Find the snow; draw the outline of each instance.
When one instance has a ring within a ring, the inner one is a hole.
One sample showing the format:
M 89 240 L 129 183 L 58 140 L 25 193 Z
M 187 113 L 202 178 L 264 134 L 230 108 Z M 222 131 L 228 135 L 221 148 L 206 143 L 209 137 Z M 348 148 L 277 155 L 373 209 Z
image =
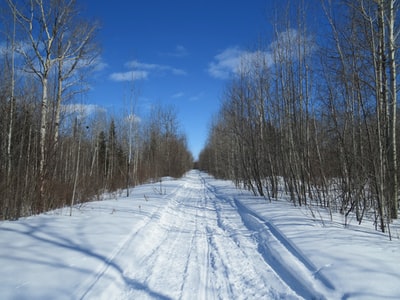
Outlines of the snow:
M 179 180 L 163 179 L 161 189 L 159 183 L 143 185 L 131 190 L 130 198 L 121 194 L 108 195 L 107 199 L 75 206 L 71 217 L 67 208 L 11 222 L 0 222 L 0 299 L 303 299 L 400 299 L 400 228 L 398 222 L 392 225 L 393 240 L 389 241 L 387 235 L 375 231 L 372 223 L 357 224 L 354 219 L 345 229 L 340 215 L 335 215 L 332 222 L 324 210 L 314 211 L 315 219 L 310 209 L 295 207 L 283 200 L 270 202 L 237 189 L 228 181 L 216 180 L 204 173 L 192 170 Z

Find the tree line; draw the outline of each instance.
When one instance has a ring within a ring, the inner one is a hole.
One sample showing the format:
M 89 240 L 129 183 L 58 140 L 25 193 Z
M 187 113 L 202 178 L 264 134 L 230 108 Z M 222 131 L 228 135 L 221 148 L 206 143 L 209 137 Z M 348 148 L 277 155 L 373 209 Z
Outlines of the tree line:
M 275 16 L 273 41 L 266 46 L 259 46 L 252 54 L 243 57 L 241 65 L 225 89 L 220 110 L 211 125 L 207 143 L 200 155 L 199 166 L 218 177 L 233 179 L 235 183 L 271 200 L 285 194 L 296 205 L 317 205 L 328 208 L 330 212 L 340 212 L 346 217 L 353 212 L 360 223 L 367 214 L 374 218 L 377 229 L 390 232 L 390 222 L 398 217 L 398 186 L 397 147 L 399 140 L 396 133 L 399 126 L 397 119 L 398 18 L 399 8 L 396 0 L 378 0 L 334 1 L 318 1 L 321 14 L 318 19 L 322 32 L 308 24 L 312 18 L 307 12 L 307 1 L 289 1 Z
M 118 116 L 112 116 L 100 107 L 76 104 L 87 88 L 85 83 L 96 65 L 101 51 L 96 38 L 99 28 L 98 23 L 84 18 L 75 0 L 6 0 L 1 9 L 1 34 L 4 41 L 0 46 L 0 219 L 17 219 L 22 216 L 27 216 L 99 197 L 102 193 L 127 188 L 149 180 L 157 180 L 163 176 L 181 177 L 192 165 L 193 158 L 187 147 L 186 137 L 181 133 L 174 108 L 161 106 L 154 108 L 147 120 L 139 120 L 131 107 Z

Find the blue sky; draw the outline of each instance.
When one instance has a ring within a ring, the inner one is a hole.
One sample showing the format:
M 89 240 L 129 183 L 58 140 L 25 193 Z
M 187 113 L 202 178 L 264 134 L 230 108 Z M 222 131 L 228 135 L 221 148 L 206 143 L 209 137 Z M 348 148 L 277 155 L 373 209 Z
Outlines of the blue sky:
M 102 48 L 101 61 L 101 69 L 90 82 L 91 90 L 87 96 L 87 104 L 99 105 L 115 113 L 121 112 L 126 105 L 132 83 L 139 94 L 135 113 L 143 118 L 153 104 L 172 105 L 176 107 L 180 125 L 188 140 L 188 145 L 195 158 L 204 146 L 212 116 L 218 112 L 221 97 L 230 74 L 243 54 L 254 49 L 260 39 L 267 40 L 271 30 L 267 15 L 271 7 L 268 0 L 207 0 L 199 1 L 167 0 L 126 1 L 120 0 L 108 1 L 86 0 L 81 2 L 86 14 L 100 21 L 99 41 Z

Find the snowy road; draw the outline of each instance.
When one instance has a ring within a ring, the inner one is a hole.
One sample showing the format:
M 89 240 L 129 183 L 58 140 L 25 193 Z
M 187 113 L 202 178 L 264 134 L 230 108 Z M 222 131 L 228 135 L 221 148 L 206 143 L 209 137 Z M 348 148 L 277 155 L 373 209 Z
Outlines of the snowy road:
M 196 171 L 187 175 L 172 192 L 163 197 L 167 204 L 155 212 L 144 225 L 130 233 L 116 250 L 116 254 L 128 259 L 123 263 L 117 263 L 118 257 L 112 254 L 112 263 L 106 262 L 107 271 L 100 268 L 93 284 L 83 283 L 83 298 L 126 299 L 144 299 L 149 298 L 172 299 L 280 299 L 295 298 L 299 295 L 309 299 L 313 297 L 322 298 L 315 288 L 322 286 L 305 267 L 298 254 L 292 254 L 282 236 L 277 236 L 273 233 L 265 237 L 262 231 L 271 232 L 264 221 L 242 209 L 240 213 L 234 200 L 218 195 L 215 187 L 210 184 Z M 296 279 L 300 273 L 304 279 Z M 286 257 L 282 258 L 282 252 L 286 253 Z M 287 259 L 286 264 L 281 259 Z
M 293 207 L 285 201 L 266 203 L 264 199 L 236 190 L 230 182 L 218 180 L 198 171 L 191 171 L 179 180 L 163 180 L 161 188 L 158 182 L 136 187 L 128 198 L 121 194 L 107 195 L 108 199 L 76 206 L 70 218 L 68 208 L 11 222 L 0 222 L 0 299 L 263 299 L 400 299 L 400 272 L 397 266 L 400 259 L 400 240 L 389 242 L 385 236 L 365 227 L 356 227 L 352 230 L 343 228 L 338 221 L 331 222 L 329 226 L 311 218 L 306 211 Z

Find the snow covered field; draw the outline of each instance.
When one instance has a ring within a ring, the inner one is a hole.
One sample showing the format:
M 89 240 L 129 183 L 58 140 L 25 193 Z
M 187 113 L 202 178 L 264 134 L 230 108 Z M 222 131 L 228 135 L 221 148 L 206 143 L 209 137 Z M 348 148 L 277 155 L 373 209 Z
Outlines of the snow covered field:
M 236 190 L 230 182 L 216 180 L 201 172 L 191 171 L 184 178 L 177 180 L 163 180 L 161 190 L 159 183 L 140 186 L 132 190 L 131 197 L 111 195 L 109 200 L 88 203 L 74 207 L 72 218 L 68 208 L 12 222 L 0 222 L 0 299 L 302 299 L 400 299 L 400 226 L 392 225 L 393 242 L 387 236 L 373 230 L 373 225 L 368 223 L 358 226 L 354 220 L 348 228 L 343 228 L 341 217 L 337 215 L 332 223 L 322 210 L 314 220 L 309 210 L 296 208 L 284 201 L 269 203 L 246 192 Z

